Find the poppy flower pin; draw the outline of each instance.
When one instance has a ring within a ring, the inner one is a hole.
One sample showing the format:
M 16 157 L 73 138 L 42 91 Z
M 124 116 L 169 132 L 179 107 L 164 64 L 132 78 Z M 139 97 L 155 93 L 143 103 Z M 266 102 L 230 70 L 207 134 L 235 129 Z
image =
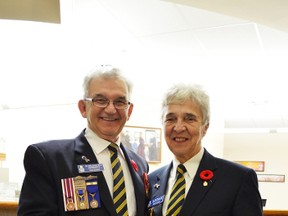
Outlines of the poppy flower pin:
M 138 167 L 134 160 L 132 160 L 130 161 L 132 166 L 137 173 L 138 171 Z
M 203 181 L 203 185 L 204 187 L 208 186 L 208 181 L 212 181 L 210 180 L 212 179 L 214 175 L 212 171 L 210 170 L 204 170 L 200 172 L 200 177 Z

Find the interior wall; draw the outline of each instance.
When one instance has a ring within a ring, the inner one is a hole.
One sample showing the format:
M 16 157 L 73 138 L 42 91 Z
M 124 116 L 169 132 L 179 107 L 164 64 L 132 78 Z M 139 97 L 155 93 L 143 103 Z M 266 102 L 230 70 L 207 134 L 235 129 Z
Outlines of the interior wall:
M 259 187 L 261 195 L 263 199 L 267 199 L 266 207 L 263 209 L 280 210 L 288 210 L 287 199 L 288 201 L 288 184 L 287 180 L 288 170 L 288 161 L 287 154 L 288 150 L 287 145 L 288 137 L 288 133 L 228 133 L 224 135 L 224 148 L 223 157 L 230 160 L 235 161 L 264 161 L 265 165 L 264 172 L 256 172 L 259 174 L 278 174 L 285 175 L 285 182 L 281 183 L 275 182 L 259 182 Z

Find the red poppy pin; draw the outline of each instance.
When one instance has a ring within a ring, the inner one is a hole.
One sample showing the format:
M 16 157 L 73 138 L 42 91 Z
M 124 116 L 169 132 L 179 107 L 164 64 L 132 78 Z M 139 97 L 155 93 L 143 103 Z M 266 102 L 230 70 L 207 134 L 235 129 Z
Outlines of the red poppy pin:
M 138 167 L 134 160 L 131 160 L 132 167 L 133 167 L 136 172 L 138 172 Z
M 208 186 L 208 181 L 210 181 L 213 177 L 214 175 L 212 171 L 210 170 L 204 170 L 200 173 L 200 177 L 204 182 L 203 181 L 203 186 L 206 186 L 204 187 Z
M 143 178 L 144 186 L 146 197 L 148 197 L 149 190 L 150 184 L 148 179 L 148 175 L 145 171 L 142 175 Z

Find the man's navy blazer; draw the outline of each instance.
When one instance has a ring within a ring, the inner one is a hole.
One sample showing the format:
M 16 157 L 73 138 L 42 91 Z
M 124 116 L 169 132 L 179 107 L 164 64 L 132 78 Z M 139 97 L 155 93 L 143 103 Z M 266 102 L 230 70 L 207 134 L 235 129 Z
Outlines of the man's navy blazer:
M 79 176 L 77 165 L 85 164 L 85 157 L 90 160 L 87 164 L 97 164 L 98 162 L 92 149 L 85 137 L 83 131 L 79 136 L 74 139 L 66 140 L 59 140 L 49 141 L 37 144 L 31 145 L 26 149 L 24 160 L 24 165 L 26 172 L 19 201 L 18 216 L 30 215 L 29 216 L 35 215 L 39 216 L 41 215 L 60 216 L 64 215 L 85 216 L 90 216 L 102 215 L 100 216 L 116 215 L 116 213 L 109 190 L 102 172 L 98 172 L 82 174 L 80 176 L 88 176 L 90 175 L 97 176 L 101 203 L 101 207 L 96 209 L 64 212 L 63 194 L 61 184 L 61 179 Z M 125 157 L 130 171 L 134 186 L 136 200 L 137 216 L 143 215 L 147 205 L 147 200 L 143 182 L 142 173 L 148 173 L 148 165 L 146 161 L 130 150 L 125 148 L 120 145 Z M 131 165 L 130 160 L 134 160 L 138 167 L 138 171 Z
M 258 190 L 258 183 L 255 171 L 241 165 L 215 157 L 208 153 L 205 148 L 204 154 L 191 186 L 186 197 L 180 213 L 179 215 L 186 216 L 262 216 L 262 206 L 261 197 Z M 167 188 L 167 184 L 170 173 L 172 167 L 172 163 L 149 174 L 150 188 L 150 200 L 157 204 L 149 209 L 151 215 L 162 216 L 162 203 L 158 202 L 162 199 L 157 199 L 165 194 Z M 214 175 L 210 182 L 209 180 L 207 186 L 203 185 L 204 181 L 199 177 L 202 170 L 211 170 Z

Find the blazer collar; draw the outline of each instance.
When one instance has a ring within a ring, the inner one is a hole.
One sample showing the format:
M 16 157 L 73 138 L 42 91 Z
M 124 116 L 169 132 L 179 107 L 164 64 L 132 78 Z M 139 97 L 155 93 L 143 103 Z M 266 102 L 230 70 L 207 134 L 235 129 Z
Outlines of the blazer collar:
M 168 196 L 166 195 L 165 194 L 166 190 L 170 173 L 170 171 L 173 165 L 172 161 L 170 164 L 165 166 L 161 168 L 157 171 L 157 175 L 152 178 L 154 179 L 150 179 L 148 180 L 152 183 L 153 181 L 153 185 L 150 185 L 153 196 L 154 197 L 150 197 L 151 199 L 152 200 L 162 197 L 163 195 Z M 156 215 L 160 215 L 162 216 L 162 212 L 163 202 L 162 203 L 153 207 L 152 208 L 155 216 Z M 164 197 L 163 198 L 164 200 Z
M 214 172 L 217 170 L 217 166 L 215 158 L 205 149 L 205 151 L 202 159 L 191 186 L 188 192 L 187 197 L 189 197 L 185 202 L 180 213 L 180 215 L 193 215 L 193 211 L 194 212 L 201 201 L 206 195 L 213 186 L 214 182 L 216 181 L 216 177 Z M 204 170 L 210 170 L 214 173 L 214 177 L 209 181 L 207 185 L 203 185 L 204 181 L 200 178 L 200 173 Z
M 81 164 L 89 163 L 87 164 L 94 163 L 98 163 L 98 162 L 92 149 L 90 145 L 84 135 L 85 133 L 85 128 L 75 139 L 75 157 L 76 163 Z
M 157 195 L 161 195 L 165 194 L 167 186 L 170 173 L 170 169 L 171 170 L 173 165 L 172 162 L 170 164 L 162 168 L 164 169 L 160 171 L 162 172 L 158 172 L 157 177 L 156 175 L 156 180 L 154 185 L 151 186 L 157 191 L 156 193 Z
M 99 162 L 98 161 L 90 145 L 84 135 L 85 134 L 85 130 L 83 130 L 80 135 L 76 137 L 75 142 L 75 167 L 80 164 L 96 164 Z M 116 216 L 116 213 L 113 208 L 110 207 L 114 205 L 113 202 L 111 195 L 110 197 L 110 192 L 104 176 L 102 172 L 98 172 L 97 174 L 98 178 L 98 184 L 101 185 L 101 189 L 99 191 L 102 202 L 101 204 L 105 207 L 109 214 L 110 215 Z
M 136 199 L 137 215 L 141 215 L 145 210 L 145 205 L 142 205 L 142 203 L 144 204 L 146 195 L 145 193 L 143 180 L 143 176 L 138 173 L 132 165 L 131 158 L 134 158 L 128 149 L 126 150 L 122 144 L 123 143 L 120 143 L 120 147 L 128 165 L 128 166 L 131 176 L 133 182 Z
M 92 149 L 85 136 L 85 130 L 83 130 L 79 136 L 75 140 L 75 161 L 76 165 L 81 164 L 93 164 L 98 163 L 97 159 Z M 137 203 L 145 203 L 144 199 L 145 195 L 144 186 L 141 176 L 135 171 L 130 162 L 130 158 L 129 151 L 126 150 L 121 143 L 120 147 L 126 159 L 132 179 L 134 186 L 135 193 L 136 195 Z M 113 206 L 113 201 L 110 195 L 109 189 L 106 183 L 103 173 L 99 171 L 98 175 L 99 185 L 101 185 L 100 196 L 107 210 L 112 215 L 116 215 L 111 206 Z M 144 212 L 144 206 L 140 204 L 137 208 L 137 212 Z

